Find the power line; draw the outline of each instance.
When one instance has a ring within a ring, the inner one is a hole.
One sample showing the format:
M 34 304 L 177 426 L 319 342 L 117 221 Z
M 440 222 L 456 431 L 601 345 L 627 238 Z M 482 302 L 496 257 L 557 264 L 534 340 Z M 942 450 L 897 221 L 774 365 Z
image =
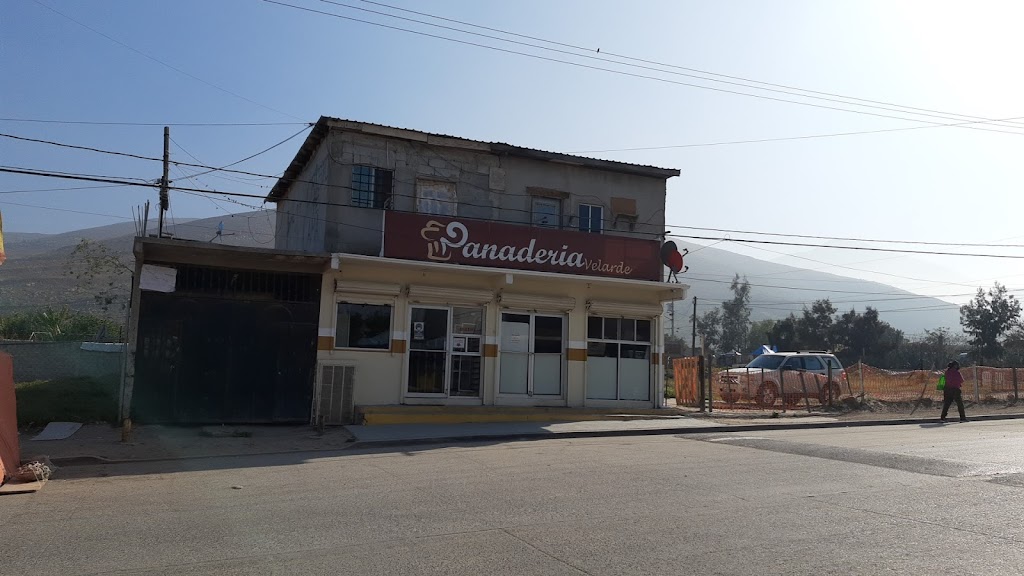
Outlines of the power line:
M 841 98 L 875 104 L 882 104 L 917 111 L 929 112 L 954 116 L 959 116 L 976 120 L 990 120 L 983 117 L 959 114 L 924 108 L 901 105 L 889 102 L 868 99 L 821 91 L 806 89 L 789 85 L 766 82 L 738 76 L 718 73 L 695 68 L 682 66 L 610 52 L 606 50 L 601 54 L 630 61 L 638 62 L 714 76 L 791 90 Z M 383 7 L 398 11 L 416 14 L 422 16 L 508 35 L 565 47 L 588 53 L 595 53 L 595 48 L 581 46 L 537 37 L 477 24 L 404 8 L 371 0 L 358 0 L 364 3 Z
M 737 239 L 699 236 L 675 235 L 681 238 L 728 242 L 734 242 L 839 249 L 899 253 L 1006 259 L 1024 259 L 1024 255 L 1008 254 L 965 253 L 854 246 L 843 246 L 786 242 L 765 240 Z M 144 181 L 137 183 L 120 180 L 115 177 L 78 174 L 59 173 L 27 168 L 2 166 L 0 172 L 37 176 L 107 183 L 132 185 L 150 187 L 159 187 L 156 183 Z M 290 202 L 319 205 L 346 207 L 348 204 L 291 198 Z M 266 200 L 263 195 L 221 191 L 217 190 L 217 194 Z M 171 186 L 170 189 L 205 192 L 201 189 Z M 522 225 L 522 222 L 491 220 L 498 222 Z M 662 234 L 638 233 L 661 237 Z M 191 165 L 186 163 L 173 162 L 178 165 Z M 406 211 L 392 210 L 399 213 Z M 250 175 L 257 175 L 253 173 L 246 173 Z M 235 170 L 225 170 L 231 172 Z
M 928 241 L 876 239 L 852 237 L 844 237 L 809 235 L 728 229 L 672 225 L 666 224 L 666 227 L 716 232 L 794 238 L 823 240 L 865 242 L 870 243 L 905 244 L 943 246 L 970 247 L 981 247 L 988 248 L 993 247 L 1024 248 L 1024 244 L 965 243 Z
M 58 15 L 133 52 L 176 72 L 208 86 L 229 95 L 265 109 L 298 120 L 302 119 L 291 114 L 263 104 L 203 79 L 133 47 L 94 28 L 38 0 L 32 0 L 37 4 Z
M 760 244 L 837 249 L 895 253 L 952 256 L 969 256 L 1011 259 L 1024 259 L 1024 255 L 977 254 L 937 251 L 913 250 L 856 246 L 842 246 L 819 244 L 804 244 L 791 242 L 745 239 L 725 238 L 677 234 L 673 236 L 680 238 L 753 244 Z
M 728 80 L 723 80 L 639 64 L 618 61 L 602 56 L 596 56 L 592 49 L 582 54 L 521 41 L 461 29 L 370 9 L 362 8 L 334 0 L 318 0 L 323 3 L 383 16 L 465 34 L 562 54 L 639 69 L 692 78 L 723 84 L 799 97 L 869 108 L 951 120 L 962 120 L 962 118 L 954 118 L 950 116 L 920 111 L 901 110 L 875 103 L 857 103 L 817 94 L 824 93 L 810 91 L 806 94 L 797 93 L 787 89 L 769 88 Z M 981 118 L 976 122 L 967 123 L 992 124 L 1001 121 Z M 865 102 L 871 102 L 861 99 L 856 99 Z
M 1022 244 L 996 244 L 962 243 L 876 239 L 806 235 L 673 225 L 666 222 L 665 228 L 676 228 L 756 235 L 876 243 L 995 248 L 1024 248 Z M 717 238 L 664 233 L 660 232 L 653 233 L 637 232 L 643 234 L 660 237 L 667 234 L 679 238 L 709 240 L 716 243 L 727 242 L 770 244 L 804 247 L 812 247 L 935 255 L 977 256 L 973 254 L 851 246 L 842 246 L 728 238 Z M 194 177 L 214 172 L 225 172 L 265 178 L 274 178 L 276 176 L 247 171 L 229 169 L 228 167 L 238 164 L 273 149 L 298 136 L 309 128 L 307 127 L 279 142 L 257 153 L 222 167 L 215 167 L 199 163 L 188 163 L 171 160 L 173 165 L 199 168 L 207 170 L 190 176 Z M 0 133 L 0 137 L 79 150 L 120 156 L 149 161 L 158 161 L 163 162 L 161 158 L 71 144 L 4 133 Z M 306 183 L 351 190 L 351 187 L 296 179 L 295 182 Z M 530 210 L 503 208 L 503 210 L 531 213 Z M 990 257 L 1003 258 L 1013 258 L 1017 256 L 1001 255 L 985 255 Z M 491 205 L 478 205 L 483 208 Z
M 11 202 L 6 200 L 0 200 L 0 204 L 12 205 L 14 206 L 44 209 L 65 212 L 86 215 L 98 216 L 126 220 L 133 220 L 133 218 L 129 217 L 110 214 L 93 212 L 70 209 L 35 205 L 15 202 Z
M 88 121 L 28 118 L 0 118 L 0 122 L 56 124 L 69 125 L 114 126 L 149 127 L 165 126 L 182 127 L 260 127 L 308 125 L 308 122 L 211 122 L 204 123 L 196 122 L 133 122 L 111 121 Z
M 125 185 L 102 185 L 100 186 L 84 186 L 68 187 L 33 189 L 0 190 L 0 194 L 16 194 L 42 192 L 65 191 L 87 190 L 106 189 L 121 187 Z
M 743 96 L 818 108 L 899 120 L 944 126 L 944 124 L 932 121 L 889 115 L 866 111 L 798 101 L 722 88 L 679 81 L 661 77 L 581 63 L 484 44 L 400 27 L 286 3 L 276 0 L 261 0 L 264 2 L 307 12 L 351 21 L 408 33 L 491 50 L 530 58 L 625 76 L 652 80 L 665 83 Z M 1024 135 L 1024 133 L 973 126 L 962 126 L 969 129 Z M 991 122 L 982 120 L 975 123 L 986 124 Z
M 211 173 L 211 172 L 222 171 L 226 168 L 240 164 L 270 151 L 290 141 L 310 129 L 314 124 L 310 123 L 302 129 L 281 141 L 246 157 L 218 168 L 215 168 L 189 176 L 191 178 Z M 192 158 L 201 163 L 196 157 L 189 154 Z
M 934 124 L 930 125 L 884 129 L 819 134 L 785 137 L 701 143 L 674 145 L 637 147 L 613 149 L 589 150 L 576 150 L 568 153 L 572 154 L 593 154 L 617 152 L 648 151 L 658 150 L 737 145 L 826 138 L 873 134 L 938 128 L 964 126 L 979 123 L 976 121 L 948 124 Z M 1004 120 L 1011 120 L 1024 119 L 1024 117 L 1015 117 Z

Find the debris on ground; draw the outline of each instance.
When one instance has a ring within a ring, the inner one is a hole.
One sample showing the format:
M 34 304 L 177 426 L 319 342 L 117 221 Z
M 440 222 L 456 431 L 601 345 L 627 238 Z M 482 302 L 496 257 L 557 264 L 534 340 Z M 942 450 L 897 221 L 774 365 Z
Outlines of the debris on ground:
M 200 434 L 202 436 L 217 438 L 248 438 L 252 437 L 252 431 L 226 426 L 206 426 L 201 429 Z
M 47 457 L 42 456 L 32 459 L 15 470 L 14 478 L 18 481 L 25 482 L 45 481 L 51 478 L 57 469 Z
M 69 438 L 82 427 L 82 423 L 70 422 L 49 422 L 41 432 L 31 440 L 38 441 L 63 440 Z

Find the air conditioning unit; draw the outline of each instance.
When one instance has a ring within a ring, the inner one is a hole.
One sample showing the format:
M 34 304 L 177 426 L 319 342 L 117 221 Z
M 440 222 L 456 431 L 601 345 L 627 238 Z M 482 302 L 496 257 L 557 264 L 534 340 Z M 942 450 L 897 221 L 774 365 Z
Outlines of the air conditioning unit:
M 313 409 L 313 425 L 341 425 L 354 423 L 354 377 L 355 367 L 350 365 L 330 364 L 319 364 L 318 369 L 318 377 Z

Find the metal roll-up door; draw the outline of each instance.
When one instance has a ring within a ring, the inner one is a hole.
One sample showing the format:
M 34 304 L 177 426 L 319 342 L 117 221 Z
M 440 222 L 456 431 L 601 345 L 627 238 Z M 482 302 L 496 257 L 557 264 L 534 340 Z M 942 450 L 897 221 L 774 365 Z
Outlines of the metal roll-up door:
M 468 305 L 484 305 L 491 302 L 494 298 L 494 293 L 489 290 L 466 289 L 447 287 L 416 285 L 410 285 L 408 293 L 409 302 L 418 303 L 451 304 Z
M 576 299 L 569 297 L 558 297 L 502 292 L 499 298 L 500 305 L 504 308 L 519 310 L 557 312 L 568 312 L 574 309 L 576 305 Z
M 611 317 L 648 318 L 655 318 L 661 316 L 664 311 L 662 303 L 654 304 L 620 303 L 618 302 L 596 301 L 589 301 L 587 305 L 589 313 L 594 316 Z
M 342 280 L 335 280 L 335 293 L 363 294 L 367 294 L 389 296 L 398 296 L 402 288 L 400 284 L 369 282 Z

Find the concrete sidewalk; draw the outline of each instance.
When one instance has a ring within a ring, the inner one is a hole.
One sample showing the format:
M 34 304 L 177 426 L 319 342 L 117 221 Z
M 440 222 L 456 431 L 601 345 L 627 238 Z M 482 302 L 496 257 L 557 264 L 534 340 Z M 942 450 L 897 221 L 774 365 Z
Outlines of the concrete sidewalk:
M 86 425 L 68 440 L 33 441 L 23 434 L 21 442 L 23 460 L 45 455 L 58 466 L 291 453 L 335 451 L 357 448 L 366 449 L 434 444 L 477 442 L 505 442 L 537 439 L 639 436 L 643 435 L 741 432 L 883 426 L 935 423 L 936 418 L 896 418 L 848 420 L 829 416 L 806 416 L 738 421 L 704 416 L 697 417 L 683 416 L 645 419 L 560 422 L 528 422 L 441 424 L 405 424 L 328 428 L 322 436 L 307 426 L 186 427 L 143 426 L 136 429 L 130 442 L 121 442 L 121 430 L 107 425 Z M 1024 418 L 1024 414 L 972 415 L 974 421 L 1015 419 Z
M 67 440 L 33 441 L 34 433 L 20 435 L 22 461 L 45 455 L 58 466 L 111 462 L 175 460 L 180 459 L 330 450 L 342 450 L 352 445 L 354 438 L 345 428 L 328 428 L 323 435 L 318 434 L 309 426 L 266 426 L 196 427 L 136 426 L 129 442 L 122 442 L 122 429 L 108 425 L 97 424 L 84 426 Z

